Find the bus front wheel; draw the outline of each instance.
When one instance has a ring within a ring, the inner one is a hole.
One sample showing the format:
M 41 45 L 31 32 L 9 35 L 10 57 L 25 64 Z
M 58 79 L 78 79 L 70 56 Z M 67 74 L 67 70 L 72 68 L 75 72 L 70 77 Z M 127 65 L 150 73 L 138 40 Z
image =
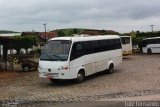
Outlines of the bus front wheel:
M 148 49 L 147 52 L 148 54 L 152 54 L 152 50 L 150 49 Z
M 80 70 L 77 75 L 76 82 L 78 83 L 82 83 L 85 79 L 85 72 L 82 70 Z

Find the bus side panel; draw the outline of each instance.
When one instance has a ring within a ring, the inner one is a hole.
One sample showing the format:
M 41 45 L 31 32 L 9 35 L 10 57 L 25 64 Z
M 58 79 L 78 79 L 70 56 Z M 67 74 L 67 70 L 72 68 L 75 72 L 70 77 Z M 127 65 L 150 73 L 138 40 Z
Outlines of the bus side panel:
M 71 72 L 74 72 L 75 79 L 77 76 L 78 72 L 80 69 L 84 69 L 85 70 L 85 74 L 86 76 L 92 74 L 92 55 L 84 55 L 84 56 L 77 58 L 71 61 L 70 62 L 70 68 Z
M 92 56 L 94 60 L 93 61 L 92 65 L 93 73 L 94 73 L 108 69 L 108 64 L 110 56 L 111 56 L 109 51 L 105 51 L 107 52 L 102 52 L 93 54 L 93 56 Z
M 122 47 L 123 51 L 123 55 L 128 55 L 132 54 L 132 45 L 130 44 L 123 44 Z
M 116 49 L 118 50 L 114 50 L 110 51 L 109 56 L 108 54 L 109 58 L 109 61 L 112 62 L 113 62 L 115 68 L 119 63 L 123 62 L 122 61 L 122 49 Z M 109 64 L 108 67 L 107 69 L 109 69 Z
M 146 47 L 142 47 L 142 51 L 143 53 L 147 53 L 147 48 Z
M 160 53 L 160 44 L 152 44 L 148 46 L 151 47 L 152 53 Z
M 147 50 L 150 49 L 151 49 L 152 53 L 160 53 L 160 44 L 149 44 L 151 45 L 147 45 L 147 46 L 142 48 L 143 53 L 147 53 Z
M 113 62 L 114 66 L 116 66 L 120 63 L 122 62 L 122 50 L 120 49 L 116 49 L 118 50 L 113 50 L 104 52 L 96 53 L 92 55 L 93 59 L 92 57 L 92 72 L 91 74 L 98 72 L 103 71 L 109 68 L 109 62 Z
M 83 57 L 80 57 L 71 61 L 70 62 L 70 71 L 73 72 L 72 78 L 74 74 L 75 79 L 76 78 L 79 70 L 82 69 L 86 70 L 85 71 L 85 76 L 87 76 L 101 71 L 105 70 L 109 68 L 109 62 L 113 62 L 114 66 L 116 66 L 120 63 L 122 62 L 122 50 L 120 49 L 116 49 L 118 50 L 113 50 L 109 51 L 96 53 L 82 56 Z

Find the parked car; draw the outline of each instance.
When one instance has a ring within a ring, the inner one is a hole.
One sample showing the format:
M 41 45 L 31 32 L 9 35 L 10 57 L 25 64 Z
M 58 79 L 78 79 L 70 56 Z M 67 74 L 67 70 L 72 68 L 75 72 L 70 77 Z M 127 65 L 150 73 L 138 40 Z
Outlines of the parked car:
M 38 66 L 38 62 L 28 59 L 23 59 L 21 62 L 21 66 L 23 71 L 37 70 Z

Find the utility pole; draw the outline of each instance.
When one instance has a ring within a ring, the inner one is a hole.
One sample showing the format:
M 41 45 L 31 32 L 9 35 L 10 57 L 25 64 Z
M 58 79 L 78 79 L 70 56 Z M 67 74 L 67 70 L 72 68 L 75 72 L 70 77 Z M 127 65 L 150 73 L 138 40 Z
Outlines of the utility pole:
M 47 40 L 46 35 L 46 25 L 48 24 L 44 23 L 43 26 L 44 24 L 45 36 L 45 42 Z
M 153 27 L 156 25 L 148 25 L 151 26 L 151 30 L 153 33 Z
M 143 27 L 141 27 L 141 31 L 139 32 L 143 32 Z

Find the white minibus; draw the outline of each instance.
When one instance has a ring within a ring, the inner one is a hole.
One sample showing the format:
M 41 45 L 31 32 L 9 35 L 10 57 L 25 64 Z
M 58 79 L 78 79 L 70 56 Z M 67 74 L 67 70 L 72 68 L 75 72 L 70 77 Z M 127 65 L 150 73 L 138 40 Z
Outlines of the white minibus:
M 154 53 L 160 53 L 160 37 L 151 37 L 153 38 L 149 38 L 143 39 L 142 44 L 142 52 L 145 53 L 151 54 Z
M 51 80 L 52 81 L 62 79 L 74 79 L 78 82 L 83 82 L 85 79 L 85 77 L 104 70 L 108 71 L 108 73 L 113 73 L 115 65 L 116 66 L 122 62 L 122 50 L 120 37 L 116 35 L 107 35 L 103 36 L 99 35 L 96 36 L 82 37 L 83 35 L 79 37 L 58 37 L 50 39 L 45 46 L 44 49 L 41 54 L 39 62 L 39 77 L 43 78 L 47 78 Z
M 120 36 L 122 44 L 122 52 L 124 56 L 129 55 L 133 54 L 132 53 L 132 40 L 131 36 Z

